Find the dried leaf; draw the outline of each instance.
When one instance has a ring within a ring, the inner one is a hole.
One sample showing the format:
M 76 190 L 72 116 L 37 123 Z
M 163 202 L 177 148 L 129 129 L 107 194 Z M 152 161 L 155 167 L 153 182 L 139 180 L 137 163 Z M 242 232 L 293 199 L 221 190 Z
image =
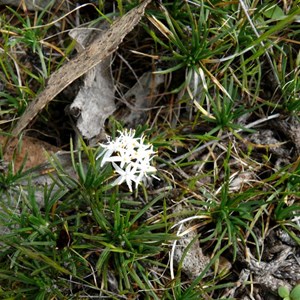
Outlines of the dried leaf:
M 135 127 L 139 124 L 144 124 L 147 116 L 146 113 L 151 107 L 153 105 L 151 97 L 157 93 L 157 88 L 160 84 L 164 82 L 164 75 L 157 74 L 157 75 L 152 74 L 152 72 L 146 72 L 140 77 L 138 81 L 125 95 L 125 99 L 128 101 L 133 102 L 132 105 L 126 105 L 129 107 L 130 111 L 128 115 L 123 117 L 122 120 L 128 127 Z
M 31 137 L 23 136 L 22 140 L 18 141 L 17 139 L 13 139 L 8 148 L 7 146 L 6 152 L 3 158 L 6 163 L 12 161 L 14 151 L 16 151 L 16 156 L 14 162 L 14 166 L 15 170 L 18 170 L 22 164 L 26 156 L 26 161 L 24 169 L 26 170 L 37 166 L 42 163 L 48 160 L 45 152 L 55 153 L 61 149 L 38 139 Z M 1 136 L 0 137 L 0 144 L 3 146 L 5 143 L 6 138 Z
M 45 106 L 59 93 L 65 89 L 68 85 L 94 67 L 113 53 L 118 47 L 128 33 L 137 25 L 144 13 L 145 8 L 152 0 L 145 0 L 142 4 L 128 12 L 128 13 L 114 23 L 108 31 L 106 31 L 100 39 L 96 39 L 87 49 L 68 62 L 50 76 L 46 88 L 39 94 L 35 100 L 31 102 L 13 130 L 11 135 L 15 136 L 19 135 L 22 131 Z
M 110 71 L 111 59 L 111 55 L 110 55 L 85 74 L 84 82 L 77 95 L 70 107 L 70 113 L 76 116 L 77 120 L 77 127 L 82 135 L 86 138 L 91 139 L 96 136 L 99 136 L 103 129 L 105 120 L 114 112 L 116 108 L 114 100 L 114 87 L 112 75 Z M 103 30 L 107 29 L 107 24 L 100 23 L 99 28 L 94 28 L 94 30 L 88 29 L 77 28 L 69 34 L 76 40 L 77 45 L 76 47 L 80 52 L 84 50 L 91 40 L 99 38 L 103 34 Z

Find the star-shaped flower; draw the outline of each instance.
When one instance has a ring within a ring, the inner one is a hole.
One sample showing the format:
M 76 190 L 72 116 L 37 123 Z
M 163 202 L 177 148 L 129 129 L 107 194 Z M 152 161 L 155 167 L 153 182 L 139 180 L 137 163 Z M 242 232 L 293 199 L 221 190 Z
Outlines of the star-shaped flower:
M 135 137 L 135 131 L 131 129 L 130 130 L 120 131 L 119 130 L 120 136 L 113 140 L 109 139 L 107 144 L 99 144 L 104 150 L 95 158 L 97 159 L 101 158 L 101 167 L 107 163 L 111 163 L 114 169 L 115 173 L 119 175 L 112 185 L 119 185 L 126 181 L 129 191 L 132 191 L 132 183 L 135 182 L 135 188 L 137 188 L 138 184 L 148 177 L 148 174 L 156 178 L 153 174 L 157 170 L 150 163 L 155 153 L 151 144 L 145 144 L 144 136 L 139 137 Z

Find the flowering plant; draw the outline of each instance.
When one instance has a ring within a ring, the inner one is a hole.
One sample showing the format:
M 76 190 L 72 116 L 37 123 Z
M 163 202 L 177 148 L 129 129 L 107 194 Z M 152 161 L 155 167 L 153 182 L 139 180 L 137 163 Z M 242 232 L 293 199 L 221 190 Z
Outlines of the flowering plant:
M 96 158 L 97 159 L 102 158 L 101 167 L 107 163 L 111 163 L 115 173 L 119 175 L 111 185 L 119 185 L 126 182 L 129 189 L 132 193 L 132 183 L 135 182 L 135 188 L 137 189 L 138 184 L 142 182 L 150 173 L 152 177 L 158 178 L 152 174 L 157 170 L 150 163 L 155 154 L 152 144 L 146 144 L 144 141 L 144 136 L 139 137 L 135 137 L 135 130 L 129 129 L 131 130 L 118 131 L 121 135 L 114 140 L 108 139 L 108 144 L 99 144 L 103 149 Z

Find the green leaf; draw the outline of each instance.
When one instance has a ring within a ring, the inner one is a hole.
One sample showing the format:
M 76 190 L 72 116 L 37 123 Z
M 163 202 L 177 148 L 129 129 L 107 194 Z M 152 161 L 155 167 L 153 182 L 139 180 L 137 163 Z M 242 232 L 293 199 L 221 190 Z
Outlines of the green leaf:
M 290 23 L 294 22 L 297 18 L 300 12 L 300 8 L 295 9 L 292 13 L 288 15 L 283 19 L 281 20 L 274 26 L 268 27 L 271 28 L 259 36 L 256 40 L 249 44 L 249 50 L 250 48 L 251 47 L 257 45 L 263 41 L 267 40 L 272 34 L 281 30 L 287 25 Z
M 42 261 L 45 263 L 58 271 L 63 273 L 67 275 L 71 275 L 71 272 L 63 267 L 61 266 L 53 260 L 42 253 L 39 253 L 34 250 L 16 245 L 14 245 L 16 248 L 24 254 L 33 259 L 33 260 Z
M 278 293 L 280 297 L 284 298 L 289 296 L 289 289 L 285 286 L 280 286 L 278 289 Z
M 299 284 L 295 286 L 292 290 L 290 294 L 290 298 L 293 300 L 300 300 L 300 284 Z
M 285 15 L 282 9 L 277 5 L 273 5 L 264 11 L 263 13 L 266 17 L 271 19 L 276 20 L 283 18 Z

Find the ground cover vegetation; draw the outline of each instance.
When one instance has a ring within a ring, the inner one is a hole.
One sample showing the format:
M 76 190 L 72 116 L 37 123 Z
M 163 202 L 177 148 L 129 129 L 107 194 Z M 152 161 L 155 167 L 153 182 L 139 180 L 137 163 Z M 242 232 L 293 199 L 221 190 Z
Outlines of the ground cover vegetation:
M 115 53 L 111 65 L 114 81 L 117 110 L 106 120 L 105 131 L 110 136 L 93 145 L 78 134 L 73 121 L 66 112 L 82 81 L 78 79 L 52 100 L 22 134 L 10 160 L 5 160 L 5 142 L 1 148 L 0 193 L 0 299 L 294 299 L 299 299 L 300 264 L 300 125 L 299 121 L 300 11 L 299 1 L 239 1 L 163 0 L 150 2 L 139 24 L 126 37 Z M 140 1 L 100 1 L 60 1 L 58 7 L 53 0 L 41 10 L 27 10 L 25 1 L 18 7 L 0 5 L 0 132 L 3 138 L 9 137 L 12 130 L 28 106 L 45 87 L 49 76 L 76 54 L 74 42 L 67 33 L 75 27 L 92 27 L 98 22 L 105 20 L 110 22 L 138 5 Z M 147 95 L 152 105 L 144 110 L 146 118 L 129 129 L 124 118 L 130 107 L 121 98 L 145 72 L 152 72 L 152 76 L 162 76 L 163 80 L 157 87 L 157 93 Z M 16 166 L 16 157 L 27 135 L 67 151 L 68 167 L 55 155 L 49 154 L 47 168 L 39 166 L 25 167 L 27 156 L 23 164 Z M 37 180 L 42 176 L 48 176 L 46 185 Z

